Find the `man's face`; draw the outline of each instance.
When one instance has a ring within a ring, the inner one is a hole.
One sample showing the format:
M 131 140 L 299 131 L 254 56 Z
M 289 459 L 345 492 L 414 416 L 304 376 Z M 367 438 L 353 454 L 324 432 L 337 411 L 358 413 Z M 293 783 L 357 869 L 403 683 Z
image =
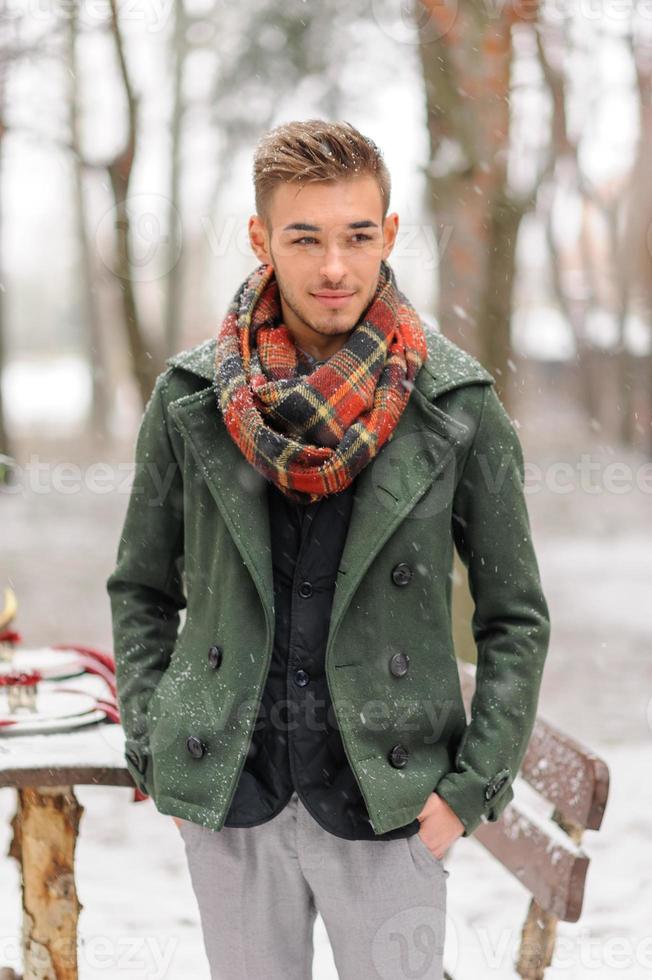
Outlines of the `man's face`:
M 269 211 L 269 229 L 258 215 L 251 216 L 249 223 L 250 242 L 259 260 L 274 267 L 286 325 L 307 337 L 312 332 L 331 336 L 350 332 L 360 319 L 374 295 L 377 285 L 381 261 L 391 254 L 398 229 L 398 214 L 392 213 L 382 220 L 382 196 L 374 177 L 362 176 L 343 180 L 298 184 L 282 183 L 272 193 Z

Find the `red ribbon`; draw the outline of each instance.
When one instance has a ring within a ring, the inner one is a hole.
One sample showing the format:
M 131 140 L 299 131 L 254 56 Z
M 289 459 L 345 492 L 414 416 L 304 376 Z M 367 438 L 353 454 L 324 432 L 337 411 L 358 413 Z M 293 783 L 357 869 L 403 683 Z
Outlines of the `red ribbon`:
M 18 643 L 22 641 L 22 637 L 20 633 L 10 630 L 5 630 L 0 633 L 0 642 Z
M 0 687 L 19 686 L 32 686 L 37 683 L 42 679 L 42 674 L 38 671 L 13 672 L 0 674 Z

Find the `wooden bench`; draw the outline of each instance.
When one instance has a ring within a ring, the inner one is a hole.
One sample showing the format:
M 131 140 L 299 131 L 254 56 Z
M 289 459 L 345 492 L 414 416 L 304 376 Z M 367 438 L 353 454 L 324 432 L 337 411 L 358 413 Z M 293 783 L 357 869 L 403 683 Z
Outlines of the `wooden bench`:
M 483 823 L 473 835 L 502 865 L 516 877 L 532 896 L 521 934 L 520 950 L 514 968 L 522 980 L 543 980 L 554 953 L 557 921 L 577 922 L 581 916 L 589 859 L 580 846 L 585 830 L 600 830 L 609 791 L 609 772 L 606 763 L 587 748 L 538 716 L 518 778 L 528 784 L 536 793 L 541 805 L 535 809 L 518 802 L 518 796 L 508 804 L 498 821 Z M 462 691 L 468 718 L 475 685 L 475 666 L 459 662 Z M 446 973 L 447 980 L 455 980 L 453 975 Z

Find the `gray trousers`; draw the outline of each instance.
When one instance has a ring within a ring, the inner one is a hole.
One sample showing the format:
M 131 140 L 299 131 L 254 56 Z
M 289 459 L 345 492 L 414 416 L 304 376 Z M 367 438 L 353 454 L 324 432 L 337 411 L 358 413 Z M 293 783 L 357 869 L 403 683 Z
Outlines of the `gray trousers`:
M 285 808 L 267 823 L 249 828 L 224 827 L 218 833 L 186 820 L 180 825 L 188 866 L 199 909 L 202 934 L 213 980 L 308 980 L 312 977 L 313 929 L 317 911 L 324 921 L 340 980 L 443 980 L 447 871 L 417 834 L 403 840 L 353 841 L 340 838 L 324 830 L 294 793 Z

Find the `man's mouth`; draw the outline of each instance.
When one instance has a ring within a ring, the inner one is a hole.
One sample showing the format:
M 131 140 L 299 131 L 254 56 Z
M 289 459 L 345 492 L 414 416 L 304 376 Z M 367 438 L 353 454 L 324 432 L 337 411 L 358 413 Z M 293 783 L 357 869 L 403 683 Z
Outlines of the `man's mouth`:
M 351 292 L 332 290 L 323 290 L 312 294 L 315 299 L 324 306 L 331 308 L 339 308 L 345 306 L 355 293 Z

